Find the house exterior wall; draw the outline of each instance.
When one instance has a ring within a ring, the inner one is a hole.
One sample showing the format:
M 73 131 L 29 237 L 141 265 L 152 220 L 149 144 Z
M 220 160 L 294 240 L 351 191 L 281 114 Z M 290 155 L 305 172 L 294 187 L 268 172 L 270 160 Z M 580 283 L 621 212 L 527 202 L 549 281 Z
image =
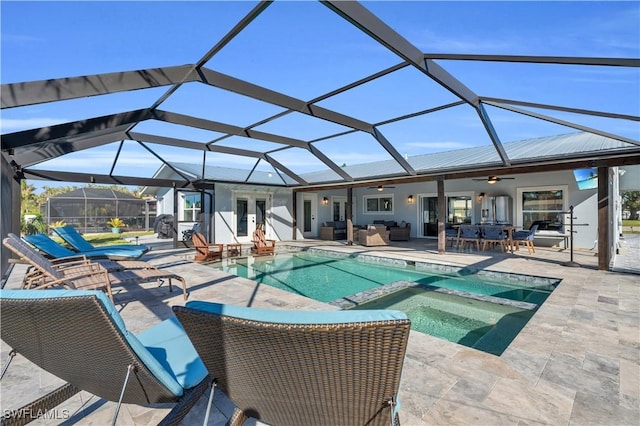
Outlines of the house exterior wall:
M 207 226 L 212 223 L 211 239 L 216 242 L 225 244 L 237 242 L 236 234 L 235 201 L 236 193 L 257 192 L 268 194 L 266 222 L 268 223 L 266 237 L 278 240 L 291 240 L 292 231 L 292 205 L 291 198 L 292 191 L 288 189 L 261 187 L 240 187 L 236 185 L 216 184 L 214 194 L 214 214 L 210 215 L 208 202 L 205 197 L 204 213 L 200 218 Z M 174 214 L 174 190 L 169 188 L 158 192 L 157 201 L 157 214 Z M 178 237 L 179 239 L 182 231 L 192 226 L 192 222 L 179 224 Z
M 220 243 L 235 243 L 236 241 L 234 234 L 235 221 L 233 201 L 233 193 L 227 185 L 216 184 L 215 197 L 215 210 L 213 220 L 213 225 L 215 242 Z
M 598 217 L 597 210 L 597 189 L 579 190 L 572 170 L 522 175 L 512 180 L 505 179 L 490 186 L 485 180 L 462 179 L 445 181 L 445 191 L 447 195 L 469 195 L 472 200 L 472 223 L 481 223 L 481 192 L 487 197 L 507 195 L 511 198 L 510 216 L 512 224 L 522 227 L 521 192 L 528 190 L 557 188 L 567 192 L 564 196 L 564 209 L 574 206 L 574 247 L 579 248 L 593 249 L 597 238 Z M 411 238 L 421 237 L 423 224 L 420 197 L 437 195 L 437 181 L 392 185 L 380 192 L 375 188 L 353 188 L 353 225 L 364 226 L 378 220 L 389 220 L 411 223 Z M 216 184 L 215 191 L 214 237 L 216 242 L 225 243 L 235 242 L 235 193 L 250 191 L 271 194 L 267 213 L 268 237 L 281 241 L 292 239 L 292 191 L 287 189 Z M 333 221 L 333 201 L 337 199 L 346 200 L 347 189 L 341 188 L 333 190 L 320 190 L 316 192 L 297 193 L 298 211 L 298 222 L 297 238 L 302 240 L 302 198 L 312 196 L 317 200 L 317 215 L 315 223 L 318 228 L 313 234 L 317 237 L 319 228 L 324 222 Z M 364 211 L 365 197 L 369 196 L 385 195 L 393 197 L 393 212 L 380 212 L 373 214 Z M 173 197 L 171 189 L 158 196 L 158 214 L 173 214 Z M 540 231 L 535 245 L 547 245 L 562 244 L 564 240 L 552 231 Z M 615 233 L 617 229 L 615 225 L 616 206 L 612 201 L 610 229 Z M 566 214 L 565 233 L 569 235 L 569 215 Z M 325 206 L 322 201 L 326 197 L 329 203 Z M 410 194 L 414 202 L 407 202 Z M 613 192 L 617 184 L 611 184 Z
M 445 194 L 450 195 L 468 195 L 472 197 L 472 223 L 482 223 L 480 194 L 484 193 L 486 197 L 507 195 L 511 198 L 511 222 L 517 226 L 522 226 L 521 200 L 518 199 L 518 189 L 523 190 L 535 188 L 559 188 L 565 190 L 564 202 L 566 211 L 574 205 L 574 247 L 593 249 L 597 236 L 598 219 L 597 214 L 597 189 L 579 190 L 572 170 L 522 175 L 512 180 L 502 180 L 490 186 L 485 180 L 479 181 L 465 179 L 445 181 Z M 404 221 L 412 224 L 411 237 L 415 238 L 421 235 L 422 222 L 420 201 L 421 196 L 437 196 L 437 181 L 392 185 L 396 188 L 386 188 L 381 193 L 375 188 L 353 188 L 353 224 L 363 226 L 371 223 L 375 220 L 393 220 L 399 223 Z M 392 214 L 383 213 L 369 214 L 364 213 L 365 195 L 378 195 L 380 194 L 393 194 L 394 209 Z M 332 220 L 332 198 L 338 196 L 346 197 L 346 188 L 327 191 L 321 191 L 317 193 L 319 204 L 318 212 L 319 224 Z M 541 231 L 536 244 L 541 246 L 562 243 L 562 237 L 555 238 L 554 233 Z M 568 234 L 569 215 L 566 215 L 565 233 Z M 321 201 L 325 197 L 329 199 L 328 205 L 323 205 Z M 408 203 L 407 198 L 412 194 L 413 204 Z

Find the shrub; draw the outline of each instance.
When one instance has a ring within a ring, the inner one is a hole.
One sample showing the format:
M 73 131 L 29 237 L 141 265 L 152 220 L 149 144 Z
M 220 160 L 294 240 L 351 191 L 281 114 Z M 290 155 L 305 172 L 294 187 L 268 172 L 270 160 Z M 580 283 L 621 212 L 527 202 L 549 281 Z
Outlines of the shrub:
M 47 233 L 47 226 L 40 215 L 35 216 L 37 217 L 25 221 L 24 216 L 21 220 L 21 231 L 23 235 L 31 235 L 43 233 Z
M 116 218 L 118 217 L 110 219 L 107 223 L 107 225 L 113 228 L 122 228 L 127 226 L 125 222 L 119 218 Z

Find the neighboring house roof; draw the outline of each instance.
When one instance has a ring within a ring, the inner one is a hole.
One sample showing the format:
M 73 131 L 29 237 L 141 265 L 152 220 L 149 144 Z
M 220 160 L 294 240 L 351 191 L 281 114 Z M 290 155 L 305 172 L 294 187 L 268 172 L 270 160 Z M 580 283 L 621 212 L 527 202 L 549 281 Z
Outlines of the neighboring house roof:
M 116 200 L 135 200 L 144 201 L 142 199 L 126 193 L 110 189 L 86 187 L 53 196 L 48 198 L 55 199 L 93 199 Z

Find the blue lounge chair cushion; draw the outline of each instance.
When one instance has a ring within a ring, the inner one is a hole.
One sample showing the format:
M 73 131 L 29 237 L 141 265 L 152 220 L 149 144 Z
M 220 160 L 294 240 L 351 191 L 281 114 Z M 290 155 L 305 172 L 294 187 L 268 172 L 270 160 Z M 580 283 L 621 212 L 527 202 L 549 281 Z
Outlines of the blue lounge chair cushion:
M 37 234 L 33 235 L 25 235 L 22 238 L 40 250 L 55 258 L 60 258 L 83 255 L 90 258 L 97 258 L 104 257 L 128 259 L 141 257 L 145 253 L 144 249 L 135 250 L 134 248 L 140 246 L 134 246 L 130 249 L 125 249 L 111 248 L 115 246 L 107 246 L 93 249 L 86 251 L 75 252 L 63 246 L 44 234 Z
M 182 396 L 186 383 L 192 386 L 203 380 L 207 373 L 205 368 L 181 326 L 176 325 L 177 321 L 173 319 L 166 320 L 154 326 L 142 333 L 143 341 L 127 330 L 121 315 L 105 293 L 98 291 L 68 290 L 0 290 L 0 299 L 34 300 L 39 299 L 88 296 L 97 298 L 109 316 L 113 324 L 123 336 L 132 350 L 161 383 L 176 396 Z M 171 348 L 172 344 L 179 344 L 179 348 Z M 165 339 L 157 337 L 163 335 Z
M 57 227 L 53 230 L 63 239 L 75 249 L 81 252 L 89 251 L 97 249 L 92 244 L 82 237 L 82 236 L 73 226 L 66 226 L 62 227 Z M 110 245 L 109 248 L 114 249 L 133 250 L 140 251 L 143 253 L 149 251 L 149 247 L 142 245 Z
M 331 324 L 407 319 L 406 314 L 400 311 L 388 310 L 373 310 L 333 311 L 329 313 L 326 311 L 295 311 L 263 309 L 199 301 L 189 301 L 185 306 L 189 308 L 226 316 L 257 321 L 286 324 Z
M 207 370 L 201 360 L 179 321 L 174 316 L 148 329 L 137 335 L 138 339 L 144 346 L 168 372 L 172 374 L 174 378 L 183 388 L 188 389 L 195 386 L 202 381 L 207 374 Z

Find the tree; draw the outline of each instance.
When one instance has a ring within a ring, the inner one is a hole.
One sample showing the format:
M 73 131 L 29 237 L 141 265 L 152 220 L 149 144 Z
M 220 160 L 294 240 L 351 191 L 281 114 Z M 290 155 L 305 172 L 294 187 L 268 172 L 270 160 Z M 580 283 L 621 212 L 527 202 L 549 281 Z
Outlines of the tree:
M 26 214 L 36 215 L 40 213 L 40 206 L 38 197 L 35 193 L 35 185 L 27 184 L 26 180 L 22 180 L 21 183 L 21 218 Z
M 622 191 L 622 206 L 623 210 L 628 210 L 630 213 L 630 219 L 639 219 L 640 203 L 640 191 Z

